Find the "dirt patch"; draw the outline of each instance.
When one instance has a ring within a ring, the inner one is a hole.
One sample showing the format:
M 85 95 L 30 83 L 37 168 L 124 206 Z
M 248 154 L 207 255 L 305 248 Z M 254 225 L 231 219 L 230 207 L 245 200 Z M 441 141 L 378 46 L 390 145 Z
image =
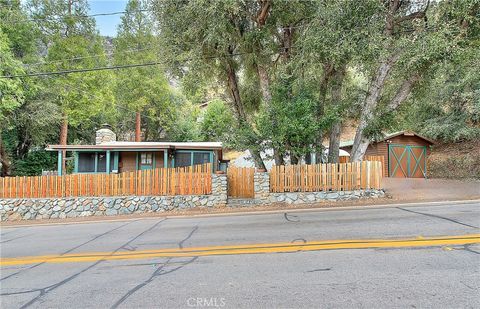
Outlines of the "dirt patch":
M 464 179 L 480 179 L 480 140 L 471 140 L 473 141 L 435 145 L 428 159 L 428 174 L 430 178 Z
M 476 199 L 480 198 L 480 181 L 476 180 L 462 180 L 440 179 L 406 178 L 384 178 L 382 181 L 383 186 L 387 194 L 391 196 L 397 201 L 408 200 L 422 201 L 443 200 L 457 200 Z

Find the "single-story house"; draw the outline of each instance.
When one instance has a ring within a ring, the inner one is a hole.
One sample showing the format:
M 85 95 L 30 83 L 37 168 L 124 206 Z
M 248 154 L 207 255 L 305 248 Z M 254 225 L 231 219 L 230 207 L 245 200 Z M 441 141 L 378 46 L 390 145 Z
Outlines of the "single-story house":
M 402 131 L 388 134 L 383 138 L 379 140 L 370 142 L 365 154 L 367 156 L 384 156 L 384 175 L 389 177 L 414 178 L 424 178 L 427 174 L 427 158 L 430 153 L 430 148 L 435 142 L 414 132 Z M 353 141 L 349 141 L 340 143 L 340 148 L 350 153 L 353 145 Z
M 134 142 L 116 141 L 116 135 L 109 127 L 105 126 L 96 132 L 96 141 L 95 145 L 49 145 L 45 150 L 58 152 L 58 175 L 63 175 L 66 171 L 62 171 L 63 151 L 73 152 L 74 162 L 74 173 L 104 173 L 108 174 L 152 169 L 162 167 L 183 167 L 206 163 L 212 163 L 212 167 L 213 171 L 226 169 L 226 163 L 222 158 L 222 143 L 218 142 Z

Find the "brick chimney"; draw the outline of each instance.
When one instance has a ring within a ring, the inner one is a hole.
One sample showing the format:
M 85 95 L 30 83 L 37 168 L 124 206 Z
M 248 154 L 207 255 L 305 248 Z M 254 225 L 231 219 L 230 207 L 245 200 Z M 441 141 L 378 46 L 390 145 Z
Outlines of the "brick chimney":
M 101 128 L 100 129 L 96 131 L 96 137 L 95 144 L 97 145 L 116 141 L 116 134 L 111 130 L 111 126 L 107 124 L 103 124 Z

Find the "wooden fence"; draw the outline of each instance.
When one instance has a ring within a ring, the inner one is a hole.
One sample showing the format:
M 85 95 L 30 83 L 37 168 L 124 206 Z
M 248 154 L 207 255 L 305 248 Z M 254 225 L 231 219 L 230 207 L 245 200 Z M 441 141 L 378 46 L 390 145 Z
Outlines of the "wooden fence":
M 370 155 L 372 156 L 364 156 L 364 161 L 377 161 L 381 162 L 383 167 L 385 167 L 385 157 L 383 156 L 376 156 Z M 350 157 L 346 156 L 341 156 L 343 157 L 339 157 L 339 163 L 349 163 Z M 383 173 L 383 168 L 382 171 L 382 177 L 384 176 Z
M 255 168 L 229 166 L 227 170 L 228 195 L 234 198 L 254 198 L 254 176 Z
M 273 166 L 270 175 L 270 192 L 300 192 L 333 191 L 345 191 L 359 189 L 381 189 L 382 167 L 382 163 L 378 161 L 364 161 L 348 163 L 306 165 Z
M 188 195 L 211 194 L 212 189 L 211 176 L 212 170 L 211 163 L 181 168 L 165 168 L 116 174 L 77 174 L 61 176 L 12 177 L 0 178 L 0 198 L 37 198 L 60 197 L 97 196 L 157 195 Z

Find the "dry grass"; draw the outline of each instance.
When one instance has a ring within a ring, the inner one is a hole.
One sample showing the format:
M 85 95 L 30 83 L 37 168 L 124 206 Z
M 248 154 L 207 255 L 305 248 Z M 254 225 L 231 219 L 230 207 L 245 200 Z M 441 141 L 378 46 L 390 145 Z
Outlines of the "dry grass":
M 434 147 L 428 161 L 428 173 L 430 178 L 466 179 L 480 179 L 480 140 L 474 140 L 472 141 L 448 144 L 441 144 Z

